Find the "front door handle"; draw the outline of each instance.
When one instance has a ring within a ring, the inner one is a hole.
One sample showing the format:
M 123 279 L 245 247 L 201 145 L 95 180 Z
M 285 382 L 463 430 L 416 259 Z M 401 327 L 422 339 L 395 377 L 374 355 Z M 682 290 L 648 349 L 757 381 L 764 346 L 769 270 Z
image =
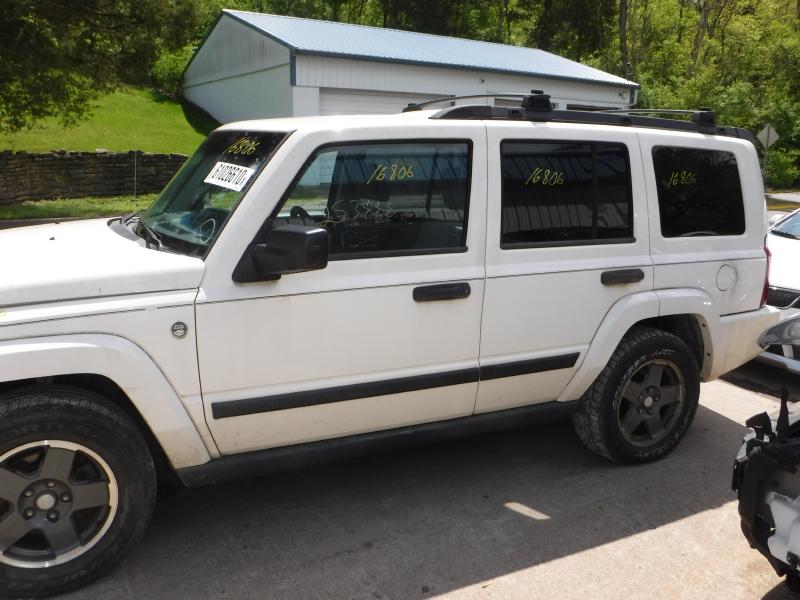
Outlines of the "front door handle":
M 645 276 L 644 271 L 638 268 L 631 269 L 623 269 L 606 271 L 601 274 L 601 283 L 604 285 L 626 284 L 637 283 L 643 280 Z
M 471 289 L 469 284 L 465 282 L 440 284 L 417 287 L 413 289 L 413 299 L 417 302 L 422 302 L 446 300 L 459 299 L 468 297 L 471 293 Z

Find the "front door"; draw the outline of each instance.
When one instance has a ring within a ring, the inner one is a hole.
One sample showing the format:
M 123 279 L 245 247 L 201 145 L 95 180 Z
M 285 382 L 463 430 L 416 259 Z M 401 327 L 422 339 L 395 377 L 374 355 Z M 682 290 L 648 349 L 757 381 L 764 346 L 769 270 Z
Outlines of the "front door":
M 463 140 L 409 139 L 406 130 L 393 139 L 330 142 L 288 141 L 262 174 L 263 185 L 255 186 L 240 208 L 255 214 L 253 203 L 272 206 L 265 215 L 275 228 L 289 224 L 325 227 L 330 235 L 330 262 L 325 269 L 244 285 L 212 275 L 202 285 L 196 310 L 199 364 L 205 410 L 212 434 L 223 455 L 349 435 L 468 415 L 473 411 L 477 391 L 479 336 L 484 284 L 485 130 L 472 126 Z M 290 172 L 291 182 L 280 189 L 277 183 Z

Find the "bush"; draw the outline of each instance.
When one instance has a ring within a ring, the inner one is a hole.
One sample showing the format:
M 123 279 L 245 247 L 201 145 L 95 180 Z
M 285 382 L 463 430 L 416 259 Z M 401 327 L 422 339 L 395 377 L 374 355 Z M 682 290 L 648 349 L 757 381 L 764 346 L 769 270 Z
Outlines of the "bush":
M 798 160 L 800 157 L 800 151 L 796 150 L 771 150 L 769 153 L 769 160 L 766 178 L 767 184 L 773 187 L 783 189 L 790 188 L 800 180 L 800 168 L 798 168 Z
M 195 45 L 188 45 L 175 51 L 163 53 L 154 64 L 150 72 L 151 79 L 156 90 L 166 95 L 176 98 L 180 98 L 182 94 L 182 78 L 183 72 L 192 56 L 195 50 Z

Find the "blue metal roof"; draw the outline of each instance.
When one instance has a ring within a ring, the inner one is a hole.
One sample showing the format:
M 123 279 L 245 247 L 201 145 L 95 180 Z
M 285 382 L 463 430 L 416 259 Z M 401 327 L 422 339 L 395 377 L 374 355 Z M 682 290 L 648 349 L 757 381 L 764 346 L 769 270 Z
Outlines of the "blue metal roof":
M 225 9 L 223 13 L 274 39 L 297 53 L 455 68 L 520 74 L 637 88 L 639 84 L 542 50 L 536 49 L 398 30 L 309 19 Z

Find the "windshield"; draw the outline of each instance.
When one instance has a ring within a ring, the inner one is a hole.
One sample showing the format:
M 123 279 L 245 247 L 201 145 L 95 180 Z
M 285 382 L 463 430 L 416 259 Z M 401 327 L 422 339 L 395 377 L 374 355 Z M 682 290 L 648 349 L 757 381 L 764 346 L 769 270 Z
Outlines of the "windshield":
M 140 222 L 169 249 L 201 257 L 217 236 L 228 216 L 266 163 L 272 152 L 285 137 L 287 133 L 234 131 L 219 131 L 211 134 L 180 170 L 142 217 Z
M 771 229 L 771 233 L 785 237 L 800 239 L 800 211 L 798 211 L 786 218 Z

